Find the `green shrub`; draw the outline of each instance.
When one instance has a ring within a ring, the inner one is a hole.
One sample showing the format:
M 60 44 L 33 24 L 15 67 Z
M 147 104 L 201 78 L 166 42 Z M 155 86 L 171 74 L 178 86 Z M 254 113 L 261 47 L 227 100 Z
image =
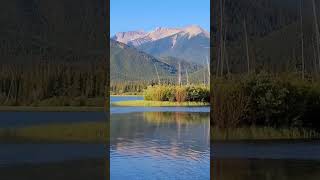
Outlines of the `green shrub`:
M 213 97 L 213 103 L 212 116 L 214 124 L 220 124 L 220 126 L 238 126 L 249 125 L 275 127 L 303 127 L 320 129 L 320 83 L 318 82 L 307 80 L 308 79 L 302 80 L 300 77 L 288 75 L 289 76 L 272 75 L 264 73 L 234 78 L 214 80 L 213 89 L 211 96 Z M 238 109 L 229 108 L 236 104 L 240 104 L 239 98 L 242 97 L 248 100 L 248 106 L 246 111 L 242 111 L 242 116 L 231 119 L 228 114 L 236 113 Z
M 199 85 L 183 86 L 163 85 L 155 85 L 153 86 L 148 86 L 146 90 L 144 92 L 144 98 L 145 100 L 156 101 L 169 101 L 176 102 L 174 101 L 181 102 L 191 101 L 196 102 L 209 102 L 210 92 L 208 87 Z
M 244 90 L 246 95 L 250 97 L 250 104 L 249 108 L 251 113 L 250 116 L 254 122 L 253 123 L 257 124 L 261 124 L 272 125 L 277 124 L 276 120 L 279 115 L 285 110 L 286 106 L 286 100 L 289 93 L 289 90 L 274 79 L 267 75 L 263 74 L 257 76 L 251 77 L 247 80 L 245 82 L 243 85 Z
M 188 90 L 188 96 L 190 101 L 196 101 L 205 102 L 209 102 L 210 100 L 210 91 L 208 87 L 204 86 L 191 86 Z

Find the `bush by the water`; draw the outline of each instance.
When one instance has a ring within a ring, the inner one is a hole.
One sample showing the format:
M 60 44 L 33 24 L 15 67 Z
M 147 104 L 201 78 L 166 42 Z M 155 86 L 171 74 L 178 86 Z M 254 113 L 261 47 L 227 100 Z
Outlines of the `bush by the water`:
M 215 80 L 211 94 L 213 98 L 212 115 L 212 121 L 215 126 L 220 127 L 235 127 L 253 125 L 258 126 L 281 127 L 303 127 L 320 129 L 320 83 L 315 81 L 307 80 L 303 80 L 293 75 L 279 76 L 262 73 L 257 75 L 252 75 L 240 78 L 234 78 L 219 80 Z
M 210 100 L 210 91 L 208 86 L 200 85 L 188 85 L 184 86 L 164 85 L 155 85 L 153 86 L 148 86 L 144 93 L 144 98 L 145 100 L 154 101 L 163 101 L 180 102 L 184 102 L 188 101 L 195 102 L 209 102 Z

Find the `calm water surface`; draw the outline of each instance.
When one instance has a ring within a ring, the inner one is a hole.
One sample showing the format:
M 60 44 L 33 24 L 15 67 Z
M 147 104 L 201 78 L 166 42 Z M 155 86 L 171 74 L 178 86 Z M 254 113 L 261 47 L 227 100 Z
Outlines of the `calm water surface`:
M 270 180 L 268 179 L 277 180 L 299 180 L 303 179 L 310 180 L 318 180 L 320 177 L 320 140 L 314 140 L 305 141 L 299 140 L 290 140 L 286 141 L 279 140 L 275 141 L 251 141 L 229 142 L 213 142 L 211 145 L 211 171 L 213 179 L 222 180 Z
M 1 179 L 15 180 L 16 179 L 59 179 L 63 180 L 78 179 L 101 179 L 105 177 L 105 173 L 106 163 L 106 144 L 72 143 L 57 142 L 51 143 L 42 141 L 39 143 L 27 142 L 10 142 L 10 140 L 6 140 L 5 142 L 0 141 L 0 173 Z M 106 115 L 102 112 L 0 112 L 0 128 L 5 129 L 11 129 L 41 125 L 60 124 L 64 124 L 64 125 L 88 122 L 106 122 Z M 48 177 L 48 174 L 61 174 L 64 176 L 53 176 Z M 79 160 L 82 164 L 79 164 Z
M 111 107 L 111 143 L 110 148 L 111 180 L 132 179 L 170 179 L 197 179 L 204 180 L 209 179 L 210 171 L 213 178 L 219 180 L 268 180 L 272 179 L 297 180 L 303 179 L 308 180 L 320 180 L 320 141 L 316 140 L 310 141 L 254 141 L 232 142 L 212 142 L 211 147 L 211 157 L 209 142 L 209 107 L 154 107 L 150 108 L 144 107 Z M 4 179 L 21 179 L 28 177 L 33 180 L 36 174 L 43 179 L 49 174 L 65 174 L 65 178 L 52 176 L 52 179 L 104 179 L 105 175 L 100 173 L 106 168 L 104 162 L 106 158 L 105 144 L 45 143 L 38 144 L 30 143 L 0 143 L 0 173 Z M 105 114 L 92 112 L 0 112 L 0 128 L 15 128 L 46 124 L 92 122 L 105 122 Z M 143 97 L 111 97 L 111 101 L 140 99 Z
M 319 180 L 320 174 L 320 161 L 308 160 L 282 159 L 216 159 L 211 161 L 211 167 L 212 179 L 217 180 Z
M 209 127 L 209 113 L 152 112 L 137 113 L 121 114 L 113 114 L 111 118 L 111 175 L 111 180 L 132 179 L 179 179 L 192 180 L 196 179 L 203 180 L 209 179 L 210 170 Z
M 106 114 L 102 112 L 0 112 L 0 128 L 14 128 L 30 126 L 37 125 L 41 125 L 59 123 L 69 123 L 90 122 L 105 122 L 106 120 L 105 121 Z
M 111 107 L 111 147 L 110 152 L 111 180 L 133 179 L 146 180 L 159 179 L 210 180 L 210 162 L 209 109 L 208 107 L 193 108 L 187 107 L 126 107 Z M 119 96 L 115 99 L 110 100 L 119 101 Z

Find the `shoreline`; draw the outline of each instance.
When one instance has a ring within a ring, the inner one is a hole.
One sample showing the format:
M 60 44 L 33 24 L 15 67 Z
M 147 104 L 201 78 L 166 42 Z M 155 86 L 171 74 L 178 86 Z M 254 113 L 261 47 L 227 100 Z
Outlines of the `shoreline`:
M 143 97 L 143 95 L 110 95 L 110 97 Z
M 0 128 L 0 143 L 33 143 L 37 144 L 48 143 L 72 143 L 97 144 L 101 144 L 105 143 L 105 140 L 109 138 L 109 130 L 106 125 L 106 122 L 81 122 L 77 123 L 58 123 L 31 125 L 23 127 L 4 128 Z
M 45 106 L 41 107 L 27 106 L 0 106 L 0 112 L 105 112 L 105 107 L 78 106 Z
M 320 140 L 320 132 L 312 129 L 304 128 L 289 128 L 261 127 L 244 127 L 240 128 L 220 129 L 215 127 L 211 127 L 210 138 L 211 141 L 220 142 L 229 142 L 252 141 L 266 141 L 270 140 L 274 141 L 291 140 Z
M 155 101 L 137 100 L 130 100 L 128 101 L 120 101 L 111 103 L 112 106 L 121 107 L 160 107 L 193 107 L 210 106 L 210 104 L 209 103 L 201 102 L 179 102 L 161 101 Z

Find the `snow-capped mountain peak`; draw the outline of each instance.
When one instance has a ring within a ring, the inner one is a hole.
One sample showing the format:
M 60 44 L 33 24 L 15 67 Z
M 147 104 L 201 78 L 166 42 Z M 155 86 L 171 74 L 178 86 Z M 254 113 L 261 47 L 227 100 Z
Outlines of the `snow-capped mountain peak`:
M 196 25 L 189 25 L 191 26 L 187 26 L 181 30 L 183 31 L 183 32 L 188 34 L 189 36 L 189 38 L 196 36 L 202 33 L 207 37 L 209 38 L 209 36 L 210 36 L 208 32 L 203 29 L 200 26 Z
M 181 30 L 177 28 L 167 28 L 159 27 L 154 30 L 148 33 L 148 35 L 153 41 L 156 40 L 166 37 L 173 35 L 180 32 Z
M 113 38 L 113 39 L 123 43 L 132 45 L 137 46 L 141 45 L 145 43 L 155 41 L 164 38 L 179 34 L 184 35 L 188 35 L 189 39 L 200 34 L 204 34 L 205 36 L 209 38 L 209 33 L 203 29 L 199 26 L 195 25 L 192 25 L 181 28 L 174 28 L 158 27 L 151 31 L 147 32 L 141 31 L 137 31 L 121 32 L 116 34 Z
M 153 30 L 148 32 L 138 31 L 133 31 L 125 33 L 117 33 L 113 39 L 121 42 L 130 46 L 134 46 L 140 50 L 156 57 L 165 57 L 169 56 L 181 59 L 192 62 L 199 63 L 199 61 L 203 59 L 203 57 L 209 56 L 209 50 L 204 47 L 209 47 L 210 43 L 210 37 L 208 32 L 199 26 L 195 25 L 190 25 L 185 27 L 179 28 L 174 28 L 158 27 Z
M 122 43 L 128 44 L 129 42 L 139 38 L 144 37 L 147 33 L 143 31 L 139 30 L 140 31 L 134 31 L 124 32 L 120 32 L 116 33 L 114 37 L 111 39 L 113 39 Z

